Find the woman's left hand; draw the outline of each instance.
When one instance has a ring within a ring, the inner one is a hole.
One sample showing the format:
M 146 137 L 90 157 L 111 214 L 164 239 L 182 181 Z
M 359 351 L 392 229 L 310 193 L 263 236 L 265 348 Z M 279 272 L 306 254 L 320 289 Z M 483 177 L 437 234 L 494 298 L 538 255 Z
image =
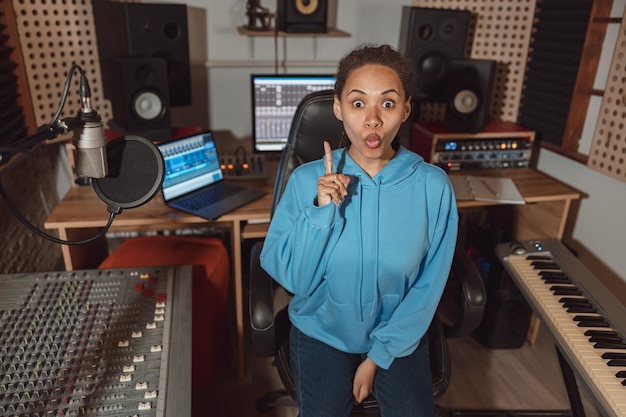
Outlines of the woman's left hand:
M 355 404 L 359 404 L 367 398 L 372 393 L 374 378 L 377 370 L 377 366 L 371 359 L 367 358 L 358 366 L 353 383 L 353 396 Z

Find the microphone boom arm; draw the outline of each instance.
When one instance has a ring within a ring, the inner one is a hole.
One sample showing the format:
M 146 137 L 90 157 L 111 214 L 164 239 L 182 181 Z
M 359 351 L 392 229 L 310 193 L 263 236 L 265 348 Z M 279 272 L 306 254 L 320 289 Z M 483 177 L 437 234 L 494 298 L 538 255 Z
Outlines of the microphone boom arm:
M 84 173 L 93 178 L 104 178 L 108 172 L 107 162 L 105 150 L 106 140 L 101 118 L 91 106 L 91 94 L 89 86 L 84 70 L 78 64 L 73 64 L 68 74 L 59 106 L 50 123 L 40 126 L 35 133 L 23 139 L 12 147 L 0 148 L 0 165 L 9 161 L 14 154 L 30 151 L 43 142 L 53 139 L 60 135 L 74 132 L 74 144 L 77 155 L 81 153 L 83 161 L 76 169 L 79 174 Z M 65 241 L 50 235 L 38 229 L 25 218 L 17 209 L 5 191 L 0 176 L 0 195 L 5 201 L 9 209 L 22 224 L 37 235 L 58 244 L 75 245 L 86 244 L 105 235 L 112 223 L 117 213 L 110 212 L 108 222 L 102 230 L 91 238 L 81 241 Z M 59 119 L 60 114 L 64 106 L 69 89 L 72 76 L 75 70 L 80 71 L 80 101 L 81 107 L 76 116 Z

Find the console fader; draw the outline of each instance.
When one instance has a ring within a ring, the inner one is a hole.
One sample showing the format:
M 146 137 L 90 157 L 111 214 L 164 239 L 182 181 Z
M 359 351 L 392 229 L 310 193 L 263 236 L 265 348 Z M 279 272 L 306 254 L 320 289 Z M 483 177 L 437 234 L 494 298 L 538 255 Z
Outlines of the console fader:
M 0 416 L 59 417 L 86 416 L 185 416 L 191 414 L 191 267 L 162 267 L 17 274 L 0 275 Z

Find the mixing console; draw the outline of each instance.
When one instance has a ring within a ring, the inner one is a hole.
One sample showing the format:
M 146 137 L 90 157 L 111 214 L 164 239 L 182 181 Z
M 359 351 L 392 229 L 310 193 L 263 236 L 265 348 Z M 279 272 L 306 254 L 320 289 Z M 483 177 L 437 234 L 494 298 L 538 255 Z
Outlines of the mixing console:
M 62 417 L 85 416 L 189 416 L 191 411 L 191 267 L 160 267 L 0 275 L 0 416 Z

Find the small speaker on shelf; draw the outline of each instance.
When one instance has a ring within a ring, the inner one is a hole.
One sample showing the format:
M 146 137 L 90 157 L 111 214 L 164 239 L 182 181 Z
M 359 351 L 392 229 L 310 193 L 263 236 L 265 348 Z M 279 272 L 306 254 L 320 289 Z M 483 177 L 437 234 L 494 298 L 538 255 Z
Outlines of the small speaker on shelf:
M 415 89 L 412 93 L 412 98 L 418 101 L 437 102 L 446 102 L 447 84 L 451 61 L 463 59 L 465 52 L 467 33 L 471 12 L 467 10 L 457 10 L 403 6 L 402 13 L 399 44 L 399 50 L 412 59 L 419 77 Z
M 328 31 L 327 23 L 328 17 L 328 0 L 277 0 L 277 16 L 276 21 L 277 29 L 289 33 L 324 33 Z
M 152 57 L 107 57 L 104 62 L 110 77 L 109 87 L 116 86 L 105 93 L 111 102 L 114 124 L 121 127 L 124 131 L 119 133 L 137 133 L 161 130 L 170 128 L 169 98 L 168 89 L 167 67 L 165 59 Z
M 496 61 L 490 60 L 456 60 L 451 62 L 447 92 L 448 96 L 445 117 L 445 129 L 451 132 L 476 133 L 489 123 L 489 113 L 496 66 Z

